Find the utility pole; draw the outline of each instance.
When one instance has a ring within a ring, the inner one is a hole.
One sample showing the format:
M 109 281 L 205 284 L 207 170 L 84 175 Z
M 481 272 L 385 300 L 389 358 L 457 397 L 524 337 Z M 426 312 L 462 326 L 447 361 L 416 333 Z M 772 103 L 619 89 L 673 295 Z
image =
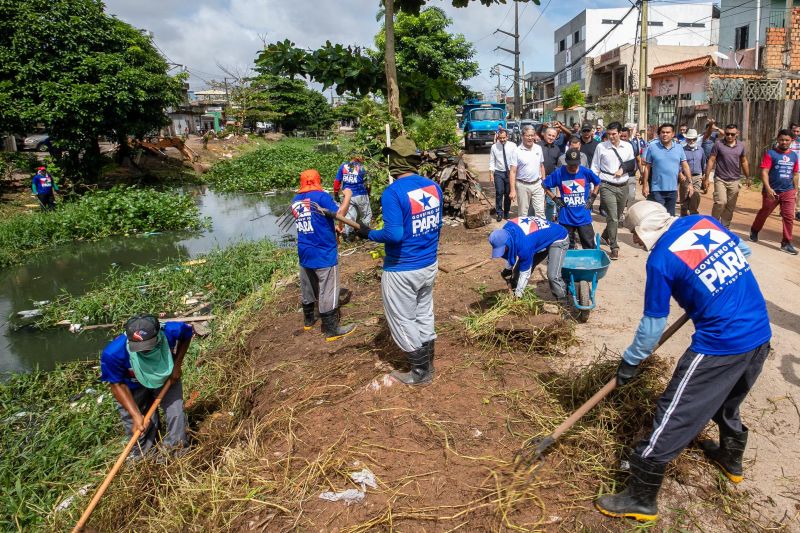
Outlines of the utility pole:
M 521 69 L 522 78 L 521 76 L 522 90 L 522 100 L 521 113 L 519 117 L 521 120 L 523 112 L 525 112 L 527 86 L 525 79 L 525 73 L 524 62 L 520 62 L 522 66 Z
M 647 39 L 648 31 L 647 22 L 648 0 L 640 0 L 640 25 L 639 76 L 639 108 L 638 129 L 646 131 L 648 126 L 647 73 Z
M 518 2 L 515 0 L 514 5 L 515 13 L 514 34 L 498 28 L 495 33 L 499 32 L 514 38 L 514 51 L 499 46 L 494 49 L 499 49 L 514 55 L 514 68 L 513 66 L 514 77 L 513 89 L 514 95 L 514 114 L 515 118 L 520 118 L 520 88 L 519 84 L 520 76 L 520 70 L 519 31 L 519 25 Z M 509 68 L 507 65 L 500 65 Z

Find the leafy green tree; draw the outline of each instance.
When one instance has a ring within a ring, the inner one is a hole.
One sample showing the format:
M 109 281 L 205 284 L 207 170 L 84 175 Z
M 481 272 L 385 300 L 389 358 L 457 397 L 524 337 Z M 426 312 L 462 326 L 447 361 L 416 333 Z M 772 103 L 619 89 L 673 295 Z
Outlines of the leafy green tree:
M 412 138 L 420 149 L 427 150 L 448 145 L 456 145 L 460 140 L 456 130 L 457 124 L 457 115 L 454 107 L 439 103 L 434 105 L 432 110 L 426 116 L 412 115 L 409 133 Z
M 139 138 L 167 123 L 164 107 L 180 104 L 185 77 L 169 77 L 168 66 L 147 35 L 127 24 L 106 14 L 101 0 L 0 0 L 0 93 L 0 122 L 10 131 L 25 132 L 41 122 L 47 129 L 54 144 L 54 156 L 69 177 L 80 181 L 97 179 L 102 164 L 98 138 L 103 136 L 120 143 L 124 150 L 129 134 Z
M 578 105 L 585 105 L 585 95 L 581 90 L 579 84 L 575 83 L 564 88 L 561 93 L 561 106 L 566 109 Z
M 280 129 L 284 131 L 291 131 L 297 129 L 326 129 L 332 125 L 334 118 L 331 107 L 324 95 L 317 91 L 308 88 L 305 81 L 281 76 L 267 75 L 261 75 L 252 81 L 257 86 L 263 88 L 262 101 Z

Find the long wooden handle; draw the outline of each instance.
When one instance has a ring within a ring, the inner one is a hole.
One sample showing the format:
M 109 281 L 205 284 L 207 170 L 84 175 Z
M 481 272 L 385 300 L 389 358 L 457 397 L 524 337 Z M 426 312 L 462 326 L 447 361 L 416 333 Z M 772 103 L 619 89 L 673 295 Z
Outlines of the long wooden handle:
M 110 484 L 113 480 L 141 435 L 141 431 L 135 430 L 131 438 L 113 466 L 98 489 L 84 512 L 72 530 L 72 533 L 78 533 L 82 530 L 89 518 Z M 165 383 L 160 392 L 147 412 L 143 420 L 143 424 L 146 430 L 153 415 L 173 382 L 171 377 Z
M 550 441 L 548 445 L 553 443 L 566 431 L 570 428 L 589 411 L 594 407 L 612 391 L 616 388 L 617 380 L 615 376 L 607 383 L 560 425 L 545 439 Z M 684 313 L 664 332 L 656 345 L 653 349 L 653 353 L 661 346 L 676 332 L 687 322 L 689 318 L 688 314 Z
M 362 226 L 357 222 L 343 216 L 342 216 L 335 212 L 319 206 L 319 210 L 323 215 L 334 218 L 334 219 L 347 225 L 357 230 Z

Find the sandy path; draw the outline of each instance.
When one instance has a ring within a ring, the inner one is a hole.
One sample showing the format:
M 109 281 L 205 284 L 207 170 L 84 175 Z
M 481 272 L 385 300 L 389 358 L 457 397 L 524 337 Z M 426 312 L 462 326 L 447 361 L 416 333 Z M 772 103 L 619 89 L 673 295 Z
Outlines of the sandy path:
M 742 408 L 743 418 L 751 430 L 746 456 L 746 480 L 738 487 L 751 493 L 754 502 L 764 514 L 779 520 L 786 515 L 797 519 L 800 509 L 800 316 L 792 309 L 800 300 L 800 256 L 791 256 L 780 251 L 781 227 L 779 218 L 773 213 L 761 234 L 760 243 L 750 243 L 753 251 L 750 261 L 767 303 L 773 329 L 772 352 L 757 383 Z M 605 347 L 620 354 L 627 346 L 642 314 L 646 252 L 634 246 L 629 232 L 622 230 L 620 234 L 620 260 L 613 263 L 606 276 L 599 284 L 596 297 L 598 305 L 586 324 L 579 324 L 576 330 L 580 341 L 574 351 L 574 363 L 584 363 Z M 749 227 L 761 203 L 760 192 L 742 190 L 731 228 L 741 237 L 747 238 Z M 659 352 L 676 360 L 689 344 L 693 328 L 685 325 Z M 470 166 L 480 171 L 489 197 L 493 199 L 493 191 L 488 181 L 488 152 L 465 156 Z M 708 215 L 711 210 L 712 200 L 710 192 L 702 200 L 700 212 Z M 680 316 L 682 310 L 674 303 L 669 322 Z M 602 230 L 605 222 L 595 214 L 595 230 Z M 800 531 L 800 522 L 795 521 L 795 530 Z M 800 245 L 800 239 L 795 237 L 795 246 Z

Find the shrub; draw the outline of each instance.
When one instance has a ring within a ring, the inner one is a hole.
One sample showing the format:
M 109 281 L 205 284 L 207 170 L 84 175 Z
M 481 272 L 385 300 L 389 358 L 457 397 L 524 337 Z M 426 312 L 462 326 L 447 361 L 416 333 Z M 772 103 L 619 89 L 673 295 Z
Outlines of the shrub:
M 412 117 L 409 132 L 410 137 L 414 140 L 419 149 L 426 150 L 448 145 L 457 145 L 460 139 L 456 129 L 457 125 L 457 120 L 455 108 L 437 102 L 426 117 L 417 115 Z

